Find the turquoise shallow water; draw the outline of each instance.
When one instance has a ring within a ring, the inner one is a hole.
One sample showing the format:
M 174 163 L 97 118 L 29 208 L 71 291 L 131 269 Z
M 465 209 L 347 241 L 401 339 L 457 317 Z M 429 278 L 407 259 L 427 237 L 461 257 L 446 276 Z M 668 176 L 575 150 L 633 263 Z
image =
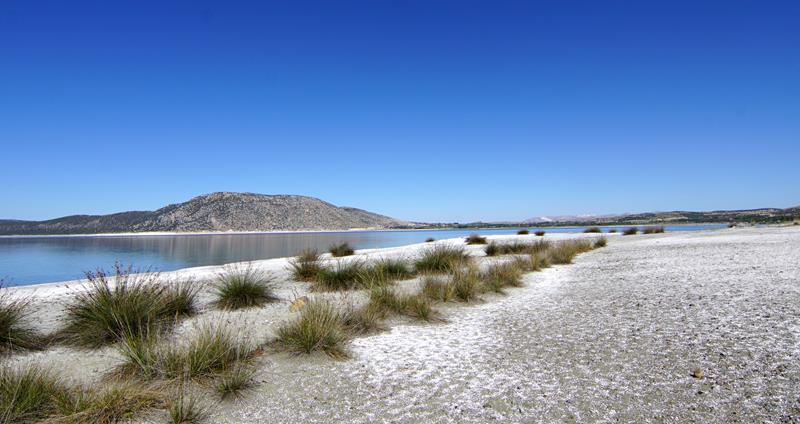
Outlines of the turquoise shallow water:
M 487 235 L 517 233 L 515 229 L 393 231 L 370 231 L 348 232 L 213 235 L 72 236 L 66 237 L 0 237 L 0 278 L 5 278 L 7 285 L 26 285 L 69 280 L 82 278 L 85 271 L 112 267 L 116 260 L 139 268 L 166 271 L 195 266 L 214 265 L 243 261 L 291 256 L 303 249 L 312 248 L 324 251 L 333 243 L 348 242 L 357 249 L 392 247 L 422 242 L 428 238 L 443 239 L 465 236 L 472 233 Z M 721 228 L 725 225 L 702 225 L 668 226 L 666 231 L 692 231 Z M 585 228 L 544 228 L 548 232 L 581 232 Z

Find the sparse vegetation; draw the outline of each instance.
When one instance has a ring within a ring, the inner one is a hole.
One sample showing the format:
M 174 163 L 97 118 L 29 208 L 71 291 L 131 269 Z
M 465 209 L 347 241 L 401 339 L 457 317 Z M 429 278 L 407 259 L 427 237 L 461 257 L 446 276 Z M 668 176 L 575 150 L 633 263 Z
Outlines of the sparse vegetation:
M 58 332 L 58 338 L 81 347 L 96 348 L 115 341 L 124 335 L 140 335 L 174 323 L 176 319 L 194 311 L 195 289 L 191 288 L 189 282 L 171 286 L 160 282 L 158 273 L 134 273 L 130 267 L 124 268 L 117 263 L 113 278 L 102 270 L 87 273 L 88 287 L 83 291 L 77 293 L 73 302 L 67 307 L 64 327 Z
M 518 254 L 542 252 L 548 249 L 551 245 L 549 241 L 544 240 L 540 240 L 533 243 L 524 243 L 516 241 L 509 243 L 499 243 L 493 242 L 489 243 L 485 249 L 484 249 L 487 256 L 492 256 L 512 254 Z
M 602 236 L 598 238 L 597 238 L 594 243 L 594 248 L 598 248 L 605 247 L 607 244 L 607 238 L 603 236 Z
M 629 227 L 624 230 L 623 233 L 624 236 L 631 235 L 636 235 L 638 232 L 639 231 L 637 227 Z
M 590 240 L 583 239 L 579 240 L 570 240 L 557 243 L 548 251 L 549 257 L 549 262 L 553 264 L 571 264 L 576 255 L 593 249 L 593 244 Z
M 215 287 L 215 303 L 218 308 L 226 310 L 233 310 L 251 307 L 258 307 L 279 300 L 273 293 L 273 279 L 266 273 L 256 270 L 251 264 L 226 266 L 223 271 L 218 275 Z
M 63 417 L 58 417 L 53 421 L 60 422 L 110 424 L 130 421 L 135 414 L 146 409 L 164 406 L 163 394 L 159 391 L 134 384 L 121 383 L 103 387 L 98 391 L 85 390 L 72 392 L 71 406 L 74 410 L 65 412 Z
M 417 272 L 448 273 L 466 265 L 469 261 L 469 257 L 463 247 L 443 244 L 435 246 L 424 251 L 419 259 L 415 263 L 415 268 Z
M 476 269 L 470 267 L 467 269 L 458 269 L 453 272 L 451 283 L 453 286 L 453 292 L 456 299 L 465 302 L 469 302 L 477 299 L 479 293 L 482 285 L 480 275 Z
M 594 226 L 592 227 L 587 228 L 582 232 L 587 233 L 602 233 L 602 230 L 598 227 Z
M 529 230 L 525 229 L 521 229 L 517 231 L 517 235 L 527 235 L 529 234 Z
M 244 393 L 254 388 L 255 384 L 253 377 L 256 371 L 252 368 L 240 365 L 234 365 L 232 368 L 226 369 L 221 372 L 218 377 L 215 389 L 221 399 L 225 400 L 232 397 L 237 398 L 243 396 Z
M 339 261 L 332 267 L 324 268 L 318 272 L 313 288 L 318 291 L 328 291 L 349 290 L 361 288 L 366 267 L 362 261 Z
M 321 259 L 319 254 L 316 250 L 310 249 L 302 250 L 299 255 L 289 261 L 289 268 L 294 280 L 310 282 L 315 280 L 318 274 L 322 269 Z
M 353 335 L 362 335 L 385 330 L 386 328 L 382 325 L 381 320 L 385 315 L 380 311 L 368 305 L 364 307 L 355 307 L 352 303 L 348 303 L 341 314 L 342 325 Z
M 354 249 L 346 242 L 342 242 L 344 243 L 334 244 L 329 247 L 329 251 L 333 257 L 340 257 L 349 256 L 354 254 Z
M 0 355 L 13 351 L 25 349 L 37 349 L 43 347 L 43 341 L 41 335 L 32 327 L 28 321 L 28 317 L 30 312 L 30 299 L 15 297 L 7 292 L 3 280 L 0 280 Z
M 537 236 L 544 236 L 546 232 L 542 230 L 539 230 L 534 233 Z
M 433 238 L 428 238 L 424 241 L 427 243 L 430 243 L 435 241 L 435 239 Z
M 398 259 L 384 258 L 376 261 L 372 264 L 364 267 L 360 278 L 365 286 L 382 285 L 394 281 L 408 279 L 413 277 L 414 273 L 409 264 L 406 260 Z
M 649 234 L 664 233 L 666 229 L 662 226 L 648 226 L 650 227 L 645 227 L 642 231 L 643 234 Z
M 608 233 L 617 233 L 617 229 L 615 228 L 611 228 L 613 229 L 609 229 Z
M 466 237 L 465 241 L 467 245 L 486 244 L 487 242 L 486 238 L 481 236 L 477 234 L 472 234 L 467 237 Z
M 435 315 L 429 300 L 423 295 L 399 295 L 390 287 L 376 287 L 370 293 L 370 301 L 366 309 L 374 311 L 382 317 L 386 317 L 393 314 L 402 315 L 425 321 L 429 321 L 433 319 Z
M 167 402 L 167 407 L 171 423 L 176 424 L 197 424 L 203 422 L 206 418 L 208 414 L 208 410 L 201 405 L 194 396 L 187 393 L 181 388 L 175 398 Z
M 454 301 L 456 297 L 455 295 L 454 286 L 449 282 L 433 276 L 426 276 L 423 282 L 422 294 L 429 299 L 442 302 L 447 302 Z
M 286 350 L 298 354 L 309 354 L 319 350 L 334 358 L 343 359 L 349 356 L 345 348 L 349 338 L 349 334 L 342 322 L 341 315 L 331 303 L 325 300 L 311 300 L 300 312 L 300 316 L 295 320 L 283 324 L 277 330 L 277 344 Z
M 527 264 L 521 261 L 516 261 L 494 263 L 489 266 L 482 276 L 484 287 L 487 291 L 491 291 L 497 293 L 504 293 L 504 289 L 508 287 L 520 287 L 523 285 L 521 279 L 523 272 L 527 270 Z

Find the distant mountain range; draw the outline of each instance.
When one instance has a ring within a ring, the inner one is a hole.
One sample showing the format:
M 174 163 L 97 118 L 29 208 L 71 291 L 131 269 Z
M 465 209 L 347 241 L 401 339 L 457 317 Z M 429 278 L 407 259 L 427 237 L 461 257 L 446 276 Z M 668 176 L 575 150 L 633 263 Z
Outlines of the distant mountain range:
M 140 232 L 202 232 L 308 230 L 341 230 L 367 228 L 377 229 L 411 225 L 406 222 L 356 208 L 339 207 L 316 198 L 296 195 L 268 195 L 248 193 L 217 192 L 196 197 L 186 202 L 170 205 L 154 211 L 138 211 L 124 212 L 107 215 L 77 215 L 42 221 L 0 220 L 0 234 L 8 235 L 57 234 L 86 234 Z
M 777 222 L 790 220 L 800 217 L 800 206 L 782 209 L 778 208 L 767 208 L 743 210 L 726 210 L 702 212 L 682 211 L 654 212 L 611 215 L 589 215 L 542 217 L 532 218 L 524 221 L 522 223 L 540 225 L 563 224 L 639 224 L 660 223 L 665 224 L 731 222 Z

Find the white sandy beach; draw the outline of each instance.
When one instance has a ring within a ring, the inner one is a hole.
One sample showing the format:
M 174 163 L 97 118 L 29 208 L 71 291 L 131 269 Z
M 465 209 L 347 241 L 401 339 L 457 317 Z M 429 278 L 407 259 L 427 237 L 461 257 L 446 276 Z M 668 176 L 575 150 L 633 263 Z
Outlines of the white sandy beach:
M 800 227 L 769 227 L 610 237 L 608 247 L 580 255 L 573 265 L 554 267 L 525 276 L 526 287 L 509 290 L 507 295 L 484 295 L 483 301 L 473 305 L 449 304 L 440 307 L 447 323 L 421 324 L 395 318 L 388 332 L 355 339 L 350 348 L 353 358 L 337 362 L 322 354 L 298 357 L 287 354 L 269 354 L 259 358 L 258 386 L 243 399 L 213 405 L 210 422 L 469 422 L 792 422 L 800 418 L 800 266 Z M 220 312 L 207 307 L 210 297 L 203 295 L 204 312 L 179 326 L 178 333 L 189 331 L 200 321 L 225 322 L 242 329 L 241 337 L 262 341 L 273 338 L 276 326 L 291 317 L 288 300 L 308 293 L 308 284 L 289 280 L 285 258 L 254 262 L 257 267 L 274 273 L 281 303 L 237 312 Z M 95 383 L 119 361 L 113 348 L 88 352 L 60 346 L 47 351 L 13 356 L 10 361 L 47 363 L 78 382 Z M 34 298 L 36 326 L 45 332 L 57 329 L 64 305 L 79 282 L 12 288 L 16 294 Z M 412 257 L 429 245 L 360 251 L 355 258 Z M 167 278 L 209 281 L 221 267 L 203 267 L 164 273 Z M 545 238 L 558 239 L 593 236 L 580 234 L 548 234 Z M 406 290 L 415 290 L 417 279 L 398 283 Z M 493 236 L 489 239 L 537 239 L 532 236 Z M 482 256 L 482 246 L 467 246 L 474 256 Z M 701 380 L 690 375 L 697 367 L 705 373 Z M 155 414 L 142 420 L 163 421 L 163 416 Z M 342 298 L 342 294 L 331 293 L 323 296 Z M 364 293 L 349 295 L 354 302 Z M 462 243 L 459 239 L 437 243 Z

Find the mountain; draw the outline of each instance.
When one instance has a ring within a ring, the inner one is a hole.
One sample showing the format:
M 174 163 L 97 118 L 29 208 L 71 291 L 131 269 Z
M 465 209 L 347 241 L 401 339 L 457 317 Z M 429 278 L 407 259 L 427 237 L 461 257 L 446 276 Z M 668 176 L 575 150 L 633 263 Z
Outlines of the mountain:
M 134 211 L 103 215 L 77 215 L 42 221 L 0 220 L 0 235 L 60 234 L 87 234 L 133 232 L 211 232 L 244 231 L 341 230 L 363 228 L 385 228 L 410 225 L 406 222 L 359 209 L 347 207 L 339 207 L 316 198 L 296 195 L 268 195 L 249 193 L 217 192 L 196 197 L 186 202 L 170 205 L 154 211 Z

